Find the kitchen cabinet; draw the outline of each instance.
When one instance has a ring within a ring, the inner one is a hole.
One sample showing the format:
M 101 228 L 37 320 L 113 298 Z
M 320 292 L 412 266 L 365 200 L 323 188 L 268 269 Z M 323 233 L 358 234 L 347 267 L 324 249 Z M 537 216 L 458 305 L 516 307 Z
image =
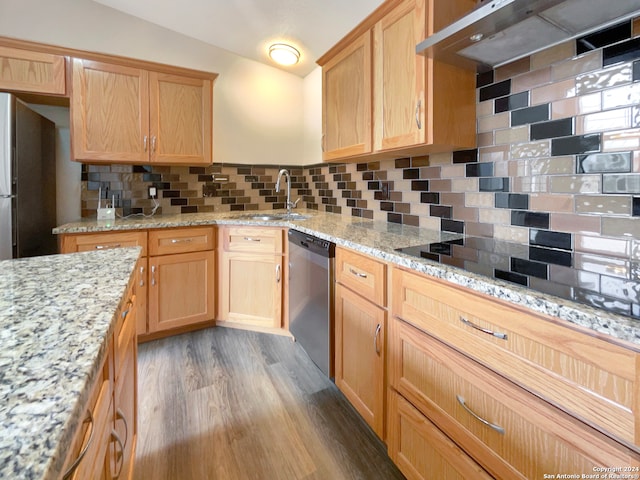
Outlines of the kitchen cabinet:
M 323 160 L 328 161 L 369 155 L 378 158 L 390 158 L 399 156 L 475 147 L 476 138 L 475 115 L 475 77 L 473 73 L 415 54 L 415 46 L 426 37 L 473 8 L 476 3 L 472 0 L 457 0 L 453 2 L 437 2 L 433 0 L 388 0 L 344 39 L 317 61 L 323 68 Z
M 215 230 L 212 226 L 187 228 L 150 230 L 149 234 L 148 285 L 148 321 L 149 333 L 153 333 L 213 321 L 215 316 L 215 253 Z
M 66 61 L 65 56 L 0 45 L 0 90 L 7 90 L 29 92 L 44 94 L 61 95 L 66 95 Z
M 260 328 L 272 332 L 283 328 L 283 298 L 286 273 L 286 255 L 284 247 L 284 232 L 283 228 L 258 227 L 228 227 L 219 228 L 220 243 L 223 247 L 219 252 L 219 292 L 220 310 L 217 324 L 242 328 Z
M 371 52 L 371 32 L 367 31 L 325 64 L 322 69 L 323 89 L 322 103 L 323 107 L 323 160 L 331 160 L 356 155 L 370 153 L 372 149 L 371 120 L 372 99 L 371 94 L 371 67 L 372 63 Z
M 81 480 L 86 479 L 110 479 L 114 478 L 129 479 L 133 478 L 133 469 L 137 431 L 137 367 L 136 326 L 136 284 L 133 277 L 123 302 L 115 317 L 116 324 L 107 349 L 107 353 L 89 397 L 86 419 L 75 434 L 71 449 L 66 459 L 64 471 L 70 475 L 66 478 Z
M 396 268 L 393 272 L 392 312 L 389 330 L 389 395 L 398 395 L 413 405 L 419 414 L 434 425 L 495 478 L 541 478 L 550 472 L 592 473 L 594 468 L 621 465 L 636 467 L 640 464 L 635 438 L 636 378 L 637 353 L 566 326 L 551 322 L 538 315 L 427 276 Z M 391 458 L 406 472 L 411 470 L 398 447 L 407 440 L 397 436 L 401 430 L 402 403 L 391 402 L 389 413 L 389 440 Z
M 385 308 L 386 266 L 368 257 L 340 248 L 336 248 L 335 321 L 335 381 L 337 386 L 379 437 L 384 439 L 385 407 L 385 341 L 387 312 Z M 376 295 L 370 292 L 381 292 Z
M 212 164 L 212 105 L 213 79 L 170 74 L 127 65 L 75 58 L 72 65 L 71 120 L 73 160 L 86 162 L 178 164 Z

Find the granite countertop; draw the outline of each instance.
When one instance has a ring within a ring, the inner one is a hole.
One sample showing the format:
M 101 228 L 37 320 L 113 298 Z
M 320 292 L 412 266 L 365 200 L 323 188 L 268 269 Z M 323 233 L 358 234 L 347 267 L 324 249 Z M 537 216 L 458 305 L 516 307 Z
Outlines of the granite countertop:
M 333 242 L 391 263 L 439 278 L 573 324 L 588 328 L 610 340 L 620 340 L 625 346 L 640 350 L 640 321 L 630 317 L 562 298 L 464 269 L 409 255 L 396 251 L 397 247 L 407 247 L 459 239 L 462 235 L 353 217 L 298 208 L 295 212 L 307 215 L 308 219 L 266 221 L 254 220 L 249 217 L 252 212 L 239 212 L 163 215 L 147 218 L 135 217 L 110 221 L 85 220 L 60 226 L 53 230 L 57 234 L 65 234 L 192 226 L 219 224 L 250 225 L 268 225 L 292 228 Z M 268 214 L 275 211 L 261 211 L 252 213 Z
M 77 428 L 84 419 L 86 404 L 93 381 L 106 354 L 109 337 L 115 326 L 114 320 L 140 253 L 140 247 L 123 249 L 0 261 L 0 478 L 23 479 L 61 479 L 64 461 Z

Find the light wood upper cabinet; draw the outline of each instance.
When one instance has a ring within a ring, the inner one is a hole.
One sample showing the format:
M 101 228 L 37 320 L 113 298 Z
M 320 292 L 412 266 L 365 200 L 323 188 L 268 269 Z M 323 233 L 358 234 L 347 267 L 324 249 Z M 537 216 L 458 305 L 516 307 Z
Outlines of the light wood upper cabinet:
M 151 102 L 150 107 L 150 134 L 151 162 L 167 164 L 208 164 L 212 162 L 212 80 L 207 80 L 160 73 L 149 72 Z
M 66 91 L 66 73 L 65 68 L 66 64 L 64 56 L 4 46 L 0 46 L 0 89 L 50 94 L 64 95 Z
M 415 53 L 416 45 L 430 35 L 475 7 L 475 0 L 458 0 L 447 2 L 432 0 L 388 0 L 330 51 L 318 60 L 323 69 L 323 160 L 328 161 L 358 157 L 369 154 L 376 159 L 476 147 L 475 109 L 475 73 L 432 60 Z
M 329 160 L 372 152 L 371 117 L 372 100 L 371 95 L 371 32 L 367 31 L 324 65 L 322 70 L 323 86 L 323 160 Z
M 80 161 L 96 161 L 144 163 L 149 161 L 149 124 L 148 107 L 149 101 L 148 74 L 145 70 L 101 62 L 77 59 L 73 60 L 73 85 L 71 99 L 71 121 L 73 152 L 73 159 Z
M 212 160 L 212 102 L 213 80 L 157 72 L 123 65 L 77 59 L 73 59 L 73 77 L 71 121 L 74 161 L 101 162 L 177 164 L 210 164 Z

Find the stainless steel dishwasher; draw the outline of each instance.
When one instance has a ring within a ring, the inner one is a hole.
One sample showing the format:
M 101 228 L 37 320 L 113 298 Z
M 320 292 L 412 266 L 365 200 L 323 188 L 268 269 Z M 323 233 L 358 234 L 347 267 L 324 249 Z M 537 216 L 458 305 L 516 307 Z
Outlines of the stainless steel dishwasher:
M 288 230 L 289 244 L 289 328 L 291 333 L 323 373 L 329 377 L 333 378 L 333 290 L 335 245 L 331 242 L 294 230 Z

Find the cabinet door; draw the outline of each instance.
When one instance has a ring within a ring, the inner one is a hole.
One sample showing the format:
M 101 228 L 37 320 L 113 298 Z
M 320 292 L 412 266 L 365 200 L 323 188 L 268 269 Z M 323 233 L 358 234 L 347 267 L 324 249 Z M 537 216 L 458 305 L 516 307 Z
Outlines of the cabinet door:
M 371 97 L 371 32 L 369 30 L 323 66 L 323 160 L 329 160 L 372 152 Z
M 148 73 L 140 69 L 79 59 L 73 59 L 73 78 L 71 100 L 71 127 L 73 143 L 73 159 L 79 161 L 100 161 L 137 163 L 148 162 L 149 154 Z
M 122 354 L 124 359 L 119 372 L 116 372 L 118 376 L 115 388 L 114 434 L 112 434 L 112 444 L 111 469 L 115 478 L 126 479 L 132 478 L 134 461 L 134 451 L 137 434 L 137 396 L 136 387 L 137 383 L 136 374 L 136 342 L 132 340 Z
M 57 94 L 64 95 L 66 91 L 65 59 L 63 56 L 0 46 L 0 89 L 14 90 L 50 94 Z
M 151 161 L 156 163 L 212 164 L 212 94 L 213 82 L 209 80 L 150 72 L 150 137 Z
M 335 319 L 336 361 L 335 378 L 336 384 L 347 398 L 381 439 L 384 434 L 384 355 L 386 311 L 338 284 L 335 285 Z
M 214 300 L 214 251 L 209 251 L 153 257 L 149 257 L 148 306 L 149 333 L 190 325 L 211 320 L 215 317 Z
M 434 478 L 452 480 L 479 479 L 488 479 L 492 478 L 470 457 L 454 443 L 431 422 L 402 397 L 390 389 L 389 396 L 389 428 L 388 439 L 389 455 L 407 478 L 411 480 L 429 480 Z
M 221 320 L 271 328 L 280 328 L 282 321 L 282 298 L 284 275 L 282 268 L 282 257 L 275 255 L 263 255 L 247 253 L 222 252 L 221 278 L 220 285 Z
M 405 0 L 374 26 L 374 150 L 383 150 L 425 143 L 426 139 L 427 123 L 425 95 L 426 56 L 415 54 L 415 46 L 426 37 L 425 0 Z

